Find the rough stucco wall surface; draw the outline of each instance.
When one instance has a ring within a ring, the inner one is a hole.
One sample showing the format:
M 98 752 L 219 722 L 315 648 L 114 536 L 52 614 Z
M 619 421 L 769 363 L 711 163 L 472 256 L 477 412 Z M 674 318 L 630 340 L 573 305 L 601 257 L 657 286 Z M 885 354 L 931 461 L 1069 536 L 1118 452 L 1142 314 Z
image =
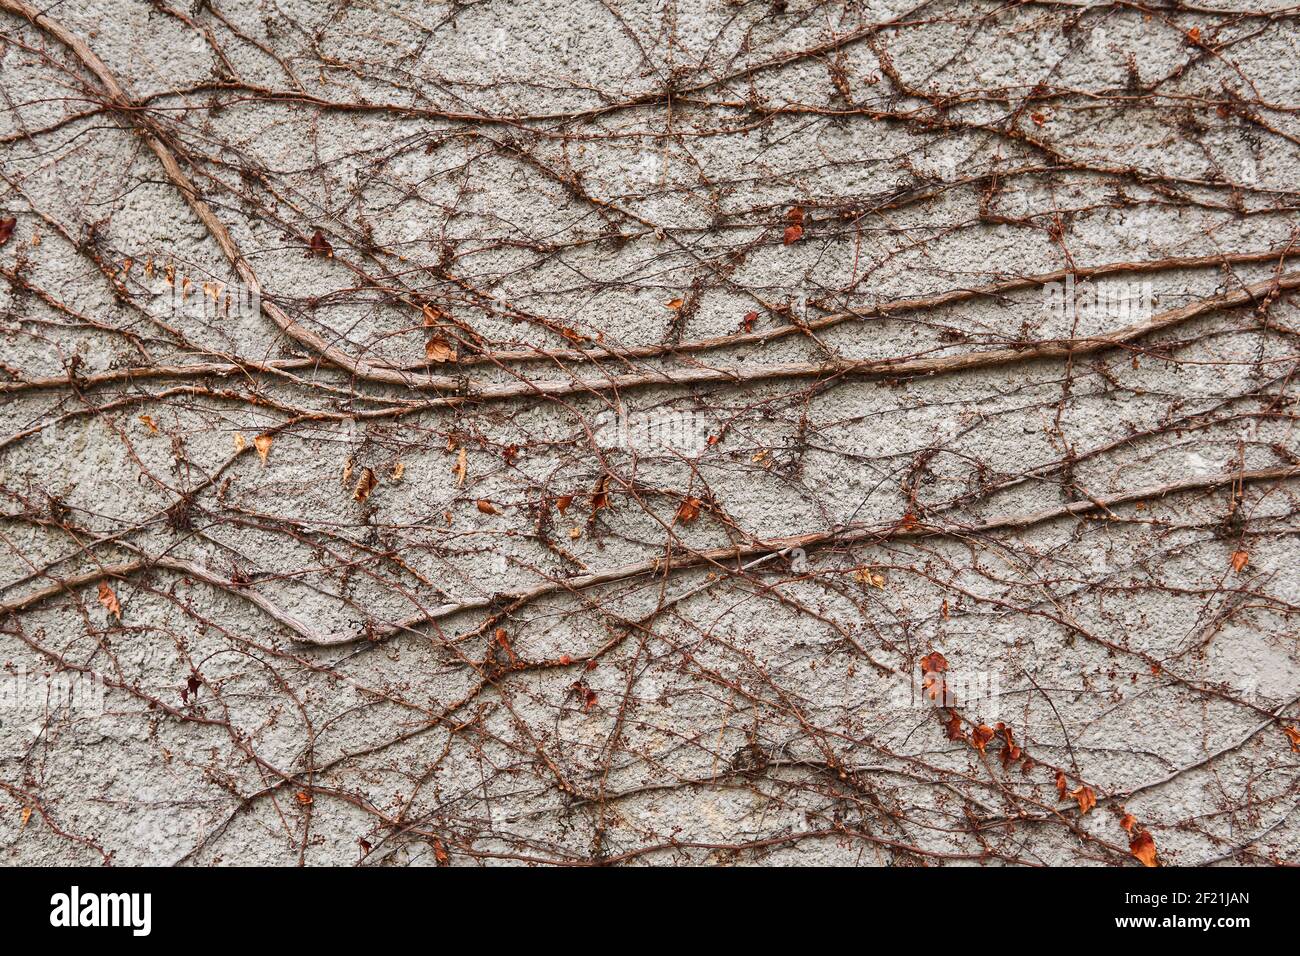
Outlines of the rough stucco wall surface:
M 1300 861 L 1300 703 L 1296 253 L 1300 16 L 1282 2 L 1182 4 L 653 0 L 375 2 L 65 0 L 41 15 L 20 0 L 0 0 L 0 854 L 3 863 L 456 865 L 500 862 L 685 864 L 1257 864 Z

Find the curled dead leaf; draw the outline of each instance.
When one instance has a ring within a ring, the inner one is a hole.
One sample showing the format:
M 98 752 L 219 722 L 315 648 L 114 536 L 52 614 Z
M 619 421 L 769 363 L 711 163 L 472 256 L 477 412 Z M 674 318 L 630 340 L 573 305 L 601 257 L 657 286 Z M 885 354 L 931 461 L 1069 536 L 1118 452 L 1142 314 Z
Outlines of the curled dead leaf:
M 506 653 L 511 663 L 515 663 L 517 659 L 509 642 L 507 631 L 503 628 L 498 628 L 495 633 L 495 639 L 500 646 Z
M 589 712 L 598 703 L 598 695 L 587 684 L 585 680 L 574 681 L 571 688 L 577 695 L 582 702 L 584 713 Z M 592 668 L 589 662 L 588 670 Z
M 1159 866 L 1157 858 L 1157 848 L 1154 840 L 1150 833 L 1144 830 L 1135 836 L 1130 843 L 1130 853 L 1147 867 L 1155 867 Z
M 1003 739 L 1004 745 L 1002 751 L 1002 761 L 1004 768 L 1008 767 L 1012 762 L 1019 759 L 1022 753 L 1021 749 L 1014 741 L 1012 729 L 1003 722 L 997 722 L 996 727 L 998 735 Z
M 1239 574 L 1246 568 L 1249 563 L 1250 558 L 1249 553 L 1244 550 L 1238 550 L 1233 552 L 1231 559 L 1231 565 L 1234 571 Z
M 500 513 L 491 502 L 485 499 L 478 499 L 476 505 L 479 512 L 488 515 L 499 515 Z
M 427 340 L 425 349 L 427 362 L 437 364 L 456 361 L 457 353 L 450 343 L 441 336 L 436 336 Z
M 971 737 L 971 744 L 983 755 L 986 751 L 986 744 L 994 738 L 994 731 L 986 725 L 979 725 L 972 730 Z
M 315 255 L 328 258 L 333 256 L 333 250 L 332 246 L 319 227 L 314 232 L 308 243 L 309 249 L 308 255 Z
M 956 711 L 950 710 L 945 725 L 946 734 L 948 739 L 954 741 L 963 739 L 964 735 L 961 718 Z
M 1289 740 L 1292 751 L 1300 754 L 1300 729 L 1288 726 L 1282 726 L 1283 731 Z
M 0 218 L 0 247 L 8 242 L 12 236 L 16 226 L 16 217 L 9 217 L 5 218 Z
M 107 610 L 111 614 L 118 620 L 121 621 L 121 609 L 119 601 L 114 592 L 108 584 L 104 582 L 100 582 L 98 586 L 98 600 Z
M 356 484 L 353 495 L 354 500 L 360 503 L 364 503 L 378 485 L 378 480 L 374 472 L 371 468 L 367 467 L 363 470 Z
M 947 671 L 949 665 L 946 659 L 942 653 L 933 651 L 920 659 L 920 667 L 922 672 L 935 673 L 942 673 Z
M 159 432 L 158 426 L 151 416 L 147 415 L 140 415 L 139 419 L 147 428 L 151 434 L 157 435 Z
M 1094 791 L 1086 785 L 1082 785 L 1069 793 L 1074 797 L 1078 803 L 1081 815 L 1087 814 L 1096 804 L 1096 796 Z
M 453 467 L 452 471 L 456 479 L 456 487 L 462 487 L 465 481 L 467 472 L 467 450 L 462 446 L 458 452 L 456 463 Z
M 313 797 L 307 792 L 303 790 L 296 791 L 295 797 L 298 803 L 304 806 L 307 806 L 313 804 Z
M 608 487 L 609 481 L 609 475 L 602 475 L 597 481 L 592 493 L 591 504 L 593 511 L 608 507 L 609 503 Z
M 263 465 L 266 465 L 267 461 L 273 442 L 272 436 L 263 434 L 256 437 L 253 442 L 256 451 Z
M 691 523 L 699 516 L 701 503 L 698 498 L 688 497 L 681 504 L 676 513 L 676 518 L 684 523 Z

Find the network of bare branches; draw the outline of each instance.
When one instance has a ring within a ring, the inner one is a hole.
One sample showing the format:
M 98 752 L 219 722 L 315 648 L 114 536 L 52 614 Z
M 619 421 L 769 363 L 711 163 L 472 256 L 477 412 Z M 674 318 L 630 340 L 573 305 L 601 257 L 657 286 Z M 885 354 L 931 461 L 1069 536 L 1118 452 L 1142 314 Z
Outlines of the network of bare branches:
M 0 860 L 6 863 L 677 864 L 1278 864 L 1300 860 L 1300 446 L 1296 434 L 1300 8 L 1278 3 L 1036 0 L 411 0 L 0 0 Z

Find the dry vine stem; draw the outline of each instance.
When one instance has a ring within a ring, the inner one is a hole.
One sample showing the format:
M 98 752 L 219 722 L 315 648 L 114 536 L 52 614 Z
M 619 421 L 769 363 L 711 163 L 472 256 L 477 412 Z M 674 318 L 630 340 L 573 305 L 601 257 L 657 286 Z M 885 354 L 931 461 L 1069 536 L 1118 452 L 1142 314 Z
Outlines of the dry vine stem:
M 1294 79 L 1297 10 L 1280 5 L 696 0 L 290 4 L 124 0 L 105 21 L 94 4 L 0 0 L 0 322 L 0 555 L 0 841 L 6 862 L 471 864 L 493 860 L 534 863 L 1275 864 L 1300 860 L 1300 672 L 1296 421 L 1299 105 Z

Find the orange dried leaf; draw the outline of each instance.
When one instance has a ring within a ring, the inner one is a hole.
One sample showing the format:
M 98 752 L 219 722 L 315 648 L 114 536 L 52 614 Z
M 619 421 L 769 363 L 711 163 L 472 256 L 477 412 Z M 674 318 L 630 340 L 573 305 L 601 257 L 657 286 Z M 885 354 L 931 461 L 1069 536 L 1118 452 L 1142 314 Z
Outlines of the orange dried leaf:
M 665 303 L 665 304 L 668 309 L 676 311 L 681 309 L 684 303 L 684 300 L 680 298 L 675 298 Z
M 1292 751 L 1300 754 L 1300 730 L 1293 727 L 1283 726 L 1282 728 L 1289 740 Z
M 1022 752 L 1020 747 L 1014 741 L 1012 729 L 1004 723 L 1000 722 L 996 726 L 997 734 L 1002 737 L 1004 744 L 1002 752 L 1002 760 L 1004 768 L 1020 758 Z
M 364 503 L 378 485 L 378 480 L 375 474 L 371 468 L 367 467 L 362 472 L 358 480 L 353 493 L 354 500 L 360 503 Z
M 954 711 L 949 711 L 948 719 L 945 722 L 945 730 L 949 740 L 960 740 L 964 738 L 961 717 Z
M 608 507 L 609 503 L 609 496 L 607 490 L 609 482 L 609 475 L 602 475 L 598 480 L 593 490 L 591 501 L 591 506 L 593 511 Z
M 298 803 L 304 806 L 307 806 L 313 804 L 313 797 L 307 792 L 303 790 L 296 791 L 295 797 Z
M 677 511 L 676 518 L 685 523 L 689 523 L 695 521 L 700 512 L 700 499 L 689 497 L 682 502 Z
M 98 600 L 107 610 L 111 614 L 118 620 L 121 621 L 121 609 L 120 604 L 113 590 L 104 582 L 100 582 L 98 586 Z
M 948 667 L 948 663 L 945 657 L 939 652 L 934 651 L 920 659 L 920 667 L 923 672 L 934 673 L 942 673 L 947 671 Z
M 1136 818 L 1131 814 L 1126 814 L 1121 818 L 1120 825 L 1127 832 L 1132 833 L 1133 829 L 1137 822 Z
M 1158 867 L 1156 843 L 1150 833 L 1142 830 L 1130 843 L 1130 851 L 1145 867 Z
M 319 227 L 317 228 L 309 241 L 309 255 L 316 255 L 328 258 L 333 256 L 333 251 L 332 246 Z
M 1231 565 L 1234 571 L 1239 574 L 1245 569 L 1249 562 L 1250 558 L 1249 553 L 1243 550 L 1238 550 L 1233 552 L 1231 559 Z
M 785 228 L 783 235 L 783 244 L 787 246 L 799 241 L 803 235 L 803 225 L 795 224 Z
M 429 363 L 440 364 L 457 360 L 457 354 L 455 350 L 447 340 L 441 336 L 437 336 L 428 340 L 425 347 L 426 359 Z
M 159 433 L 157 425 L 150 415 L 140 415 L 139 419 L 148 429 L 150 433 L 155 435 Z
M 573 495 L 564 495 L 557 499 L 556 505 L 561 514 L 565 513 L 571 504 L 573 499 Z
M 1096 796 L 1094 791 L 1086 785 L 1082 785 L 1075 790 L 1071 791 L 1071 795 L 1077 800 L 1080 810 L 1081 815 L 1088 813 L 1096 804 Z
M 971 739 L 971 744 L 983 755 L 986 751 L 986 744 L 994 738 L 994 731 L 986 725 L 979 725 L 972 730 Z
M 485 499 L 477 499 L 476 505 L 479 512 L 488 515 L 499 515 L 500 513 L 491 502 Z
M 452 471 L 456 478 L 456 485 L 459 489 L 464 484 L 467 472 L 467 452 L 465 448 L 461 447 L 458 452 L 456 464 L 453 467 Z
M 516 663 L 516 657 L 509 642 L 507 633 L 504 628 L 498 628 L 495 633 L 495 637 L 497 642 L 506 653 L 511 663 Z
M 260 435 L 255 438 L 253 442 L 256 451 L 263 465 L 266 464 L 273 442 L 272 436 L 267 435 Z

